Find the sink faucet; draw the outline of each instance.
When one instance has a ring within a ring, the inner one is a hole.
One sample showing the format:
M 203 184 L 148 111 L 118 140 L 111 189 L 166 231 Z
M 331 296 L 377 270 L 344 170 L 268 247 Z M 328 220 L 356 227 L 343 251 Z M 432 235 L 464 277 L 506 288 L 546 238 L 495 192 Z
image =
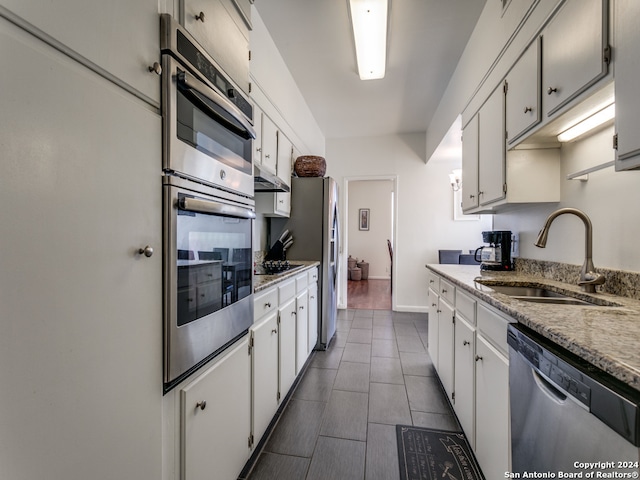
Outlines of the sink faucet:
M 596 293 L 596 285 L 601 285 L 605 283 L 605 279 L 603 275 L 595 272 L 595 268 L 592 259 L 592 224 L 588 216 L 580 210 L 573 208 L 561 208 L 551 213 L 548 217 L 542 229 L 539 234 L 534 246 L 545 248 L 550 227 L 555 218 L 563 214 L 572 214 L 578 216 L 583 222 L 585 226 L 585 259 L 581 271 L 578 283 L 584 292 L 591 293 Z

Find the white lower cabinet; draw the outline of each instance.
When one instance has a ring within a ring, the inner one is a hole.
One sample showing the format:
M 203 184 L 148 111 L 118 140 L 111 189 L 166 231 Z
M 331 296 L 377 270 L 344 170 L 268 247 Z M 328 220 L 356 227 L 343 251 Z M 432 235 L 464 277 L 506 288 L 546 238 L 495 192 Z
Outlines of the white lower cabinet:
M 486 478 L 504 478 L 505 472 L 510 471 L 510 449 L 509 381 L 508 364 L 508 359 L 479 334 L 476 343 L 476 366 L 475 370 L 476 382 L 475 411 L 476 409 L 475 453 L 481 468 Z
M 248 352 L 249 341 L 247 337 L 235 346 L 211 367 L 180 391 L 181 427 L 181 452 L 182 480 L 195 480 L 215 478 L 222 480 L 232 480 L 237 478 L 249 456 L 250 408 L 250 378 L 251 364 Z
M 307 355 L 310 355 L 317 343 L 318 337 L 318 287 L 316 282 L 310 284 L 308 291 L 309 304 L 308 317 L 308 346 Z
M 438 304 L 438 373 L 445 391 L 450 400 L 453 402 L 454 380 L 454 308 L 440 297 Z
M 510 471 L 510 435 L 508 349 L 506 337 L 508 323 L 513 320 L 473 296 L 463 292 L 457 287 L 454 296 L 452 284 L 442 278 L 433 278 L 432 285 L 438 285 L 440 295 L 429 288 L 429 351 L 439 377 L 453 405 L 455 412 L 469 442 L 474 450 L 480 466 L 486 478 L 502 478 L 505 472 Z M 454 297 L 453 307 L 443 300 L 447 296 L 449 300 Z
M 475 448 L 475 413 L 474 409 L 475 389 L 475 356 L 476 340 L 475 327 L 468 322 L 461 316 L 457 314 L 455 326 L 455 339 L 454 356 L 455 360 L 454 369 L 454 388 L 455 398 L 454 409 L 461 425 L 472 448 Z
M 308 293 L 306 289 L 296 297 L 296 375 L 299 374 L 308 357 L 308 304 Z
M 314 346 L 317 339 L 317 268 L 283 281 L 266 290 L 257 293 L 254 297 L 254 325 L 250 328 L 251 374 L 251 400 L 252 422 L 250 443 L 254 449 L 263 437 L 281 402 L 285 398 Z M 309 333 L 311 329 L 316 332 L 315 337 Z M 311 340 L 313 344 L 309 347 Z
M 296 305 L 295 298 L 292 298 L 279 308 L 279 332 L 280 336 L 279 353 L 279 371 L 280 369 L 279 391 L 282 399 L 286 395 L 293 383 L 296 377 Z
M 250 332 L 251 337 L 252 389 L 252 423 L 251 434 L 253 447 L 257 444 L 265 432 L 279 405 L 279 390 L 278 375 L 279 367 L 278 346 L 279 342 L 278 329 L 278 316 L 277 311 L 273 311 L 252 325 Z

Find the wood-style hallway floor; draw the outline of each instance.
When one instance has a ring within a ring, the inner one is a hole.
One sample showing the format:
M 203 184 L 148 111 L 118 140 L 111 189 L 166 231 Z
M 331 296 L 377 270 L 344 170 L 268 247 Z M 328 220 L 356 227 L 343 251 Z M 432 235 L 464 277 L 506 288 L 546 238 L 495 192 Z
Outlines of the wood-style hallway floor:
M 391 281 L 383 279 L 370 279 L 366 280 L 354 281 L 348 280 L 347 297 L 347 309 L 353 309 L 386 310 L 391 310 L 392 306 L 391 297 Z

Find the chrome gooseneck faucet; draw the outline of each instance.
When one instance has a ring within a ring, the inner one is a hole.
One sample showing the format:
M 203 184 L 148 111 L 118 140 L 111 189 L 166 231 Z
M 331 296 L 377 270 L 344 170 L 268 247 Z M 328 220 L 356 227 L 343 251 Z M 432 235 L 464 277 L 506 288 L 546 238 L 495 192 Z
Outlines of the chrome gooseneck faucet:
M 605 279 L 603 275 L 596 273 L 592 258 L 592 224 L 588 216 L 580 210 L 573 208 L 561 208 L 551 213 L 548 217 L 542 229 L 539 234 L 534 246 L 545 248 L 550 227 L 555 218 L 563 214 L 571 214 L 575 215 L 581 219 L 585 226 L 585 259 L 581 271 L 578 283 L 586 293 L 596 293 L 596 285 L 601 285 L 605 283 Z

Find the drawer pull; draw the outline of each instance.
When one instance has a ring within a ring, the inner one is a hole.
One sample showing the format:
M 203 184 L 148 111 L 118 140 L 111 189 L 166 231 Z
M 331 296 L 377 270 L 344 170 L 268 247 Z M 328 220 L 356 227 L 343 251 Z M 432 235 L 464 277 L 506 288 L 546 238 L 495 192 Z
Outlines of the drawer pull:
M 195 15 L 195 19 L 200 21 L 204 23 L 205 19 L 205 15 L 204 12 L 200 12 L 199 14 Z
M 269 302 L 267 302 L 263 305 L 265 305 L 265 308 L 271 308 L 271 303 Z
M 555 93 L 559 90 L 555 87 L 548 87 L 547 92 L 548 95 L 552 95 L 550 94 Z
M 482 361 L 483 359 L 483 357 L 478 355 L 476 355 L 475 359 L 476 363 L 478 361 Z
M 470 344 L 470 342 L 466 340 L 463 341 L 463 346 L 471 345 Z
M 277 334 L 277 329 L 272 329 L 271 332 L 273 334 Z
M 202 401 L 201 401 L 196 404 L 196 408 L 201 408 L 199 409 L 204 410 L 206 407 L 206 401 L 204 400 Z
M 532 112 L 532 108 L 530 107 L 524 107 L 524 114 L 531 112 Z
M 447 293 L 447 290 L 443 288 L 442 291 L 442 293 Z

